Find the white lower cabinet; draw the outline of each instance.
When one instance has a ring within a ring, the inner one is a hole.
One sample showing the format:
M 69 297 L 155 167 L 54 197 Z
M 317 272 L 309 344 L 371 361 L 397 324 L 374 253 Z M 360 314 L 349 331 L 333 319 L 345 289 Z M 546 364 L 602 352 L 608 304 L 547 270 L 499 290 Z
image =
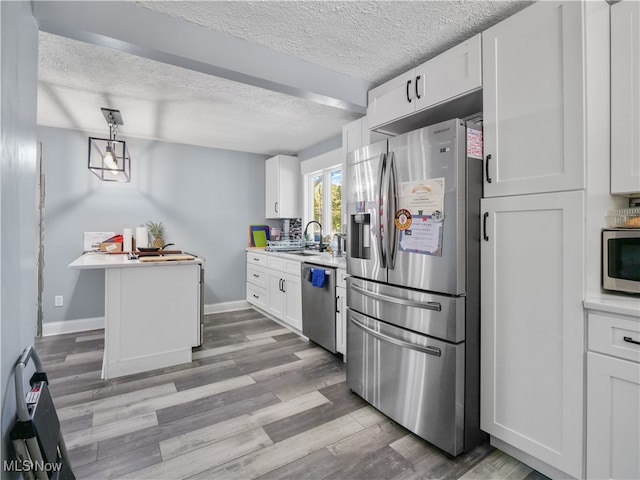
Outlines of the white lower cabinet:
M 300 270 L 300 262 L 293 260 L 276 257 L 263 253 L 247 252 L 247 272 L 246 295 L 247 302 L 290 326 L 297 331 L 302 331 L 302 308 Z
M 481 365 L 481 428 L 499 441 L 509 445 L 559 471 L 559 475 L 582 478 L 583 412 L 584 315 L 583 310 L 584 248 L 583 222 L 584 214 L 584 193 L 577 191 L 483 199 L 481 203 L 484 223 L 483 239 L 481 243 Z
M 621 317 L 597 314 L 589 312 L 588 317 L 589 328 L 587 362 L 587 479 L 640 479 L 640 319 L 633 320 Z

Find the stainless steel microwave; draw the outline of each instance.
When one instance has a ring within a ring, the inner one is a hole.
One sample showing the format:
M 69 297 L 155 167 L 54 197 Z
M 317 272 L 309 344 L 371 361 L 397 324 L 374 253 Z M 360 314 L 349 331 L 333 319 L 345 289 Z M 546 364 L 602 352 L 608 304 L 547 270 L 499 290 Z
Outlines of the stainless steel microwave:
M 640 295 L 640 229 L 604 229 L 602 233 L 602 287 L 606 290 Z

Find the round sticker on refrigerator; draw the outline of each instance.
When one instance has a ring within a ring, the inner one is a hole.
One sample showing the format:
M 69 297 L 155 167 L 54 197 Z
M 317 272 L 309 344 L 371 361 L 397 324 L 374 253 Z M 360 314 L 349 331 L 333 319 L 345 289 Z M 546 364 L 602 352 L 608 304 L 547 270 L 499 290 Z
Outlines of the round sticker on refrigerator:
M 396 212 L 394 220 L 395 225 L 398 230 L 405 231 L 409 229 L 412 223 L 412 220 L 410 211 L 405 209 L 401 209 Z

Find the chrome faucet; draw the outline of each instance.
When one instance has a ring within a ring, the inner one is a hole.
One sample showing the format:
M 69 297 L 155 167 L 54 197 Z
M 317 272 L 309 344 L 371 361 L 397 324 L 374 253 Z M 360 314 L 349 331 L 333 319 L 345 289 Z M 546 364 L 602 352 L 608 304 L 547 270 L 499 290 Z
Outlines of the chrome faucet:
M 323 252 L 324 250 L 324 246 L 322 242 L 323 239 L 322 226 L 319 222 L 318 222 L 314 220 L 308 222 L 306 226 L 305 225 L 304 233 L 305 239 L 307 234 L 307 230 L 310 224 L 314 223 L 318 225 L 320 229 L 320 231 L 319 252 Z

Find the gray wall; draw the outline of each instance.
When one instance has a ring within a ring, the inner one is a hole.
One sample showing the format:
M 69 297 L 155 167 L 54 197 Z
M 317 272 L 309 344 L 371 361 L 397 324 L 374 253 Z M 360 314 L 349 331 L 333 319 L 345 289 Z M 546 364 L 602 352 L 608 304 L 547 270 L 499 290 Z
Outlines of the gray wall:
M 122 233 L 122 228 L 133 228 L 150 220 L 165 223 L 166 241 L 175 244 L 175 248 L 205 256 L 205 301 L 207 305 L 241 300 L 245 298 L 245 249 L 248 245 L 248 225 L 264 223 L 264 160 L 268 157 L 261 155 L 131 138 L 122 135 L 117 138 L 127 141 L 132 160 L 132 183 L 102 182 L 87 169 L 87 139 L 89 135 L 108 137 L 107 125 L 104 132 L 86 132 L 46 127 L 38 127 L 38 137 L 42 144 L 42 162 L 46 185 L 44 237 L 45 247 L 44 285 L 43 298 L 44 323 L 100 317 L 104 316 L 104 272 L 100 270 L 70 271 L 67 265 L 82 254 L 84 231 L 111 231 Z M 54 307 L 55 295 L 64 295 L 64 307 Z
M 30 2 L 4 2 L 0 3 L 0 148 L 0 284 L 2 295 L 0 306 L 0 364 L 1 376 L 0 391 L 2 406 L 2 447 L 0 457 L 0 466 L 7 457 L 8 430 L 16 414 L 13 369 L 15 363 L 24 347 L 33 343 L 33 338 L 36 332 L 36 300 L 37 296 L 36 249 L 37 244 L 36 227 L 36 118 L 38 30 L 32 17 Z M 1 478 L 12 478 L 18 476 L 4 471 Z

